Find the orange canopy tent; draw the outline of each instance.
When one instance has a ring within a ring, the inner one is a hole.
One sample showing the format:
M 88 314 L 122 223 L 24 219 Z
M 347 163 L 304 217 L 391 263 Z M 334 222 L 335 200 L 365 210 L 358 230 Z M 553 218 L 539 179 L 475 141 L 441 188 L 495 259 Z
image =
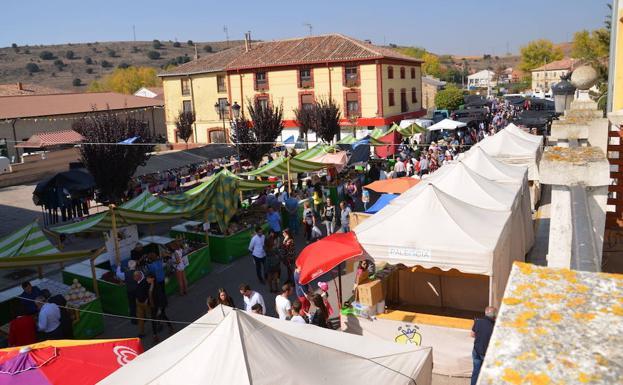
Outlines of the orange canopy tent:
M 376 181 L 364 186 L 364 188 L 372 190 L 381 193 L 401 194 L 417 184 L 421 181 L 415 178 L 407 177 L 398 178 L 381 180 Z

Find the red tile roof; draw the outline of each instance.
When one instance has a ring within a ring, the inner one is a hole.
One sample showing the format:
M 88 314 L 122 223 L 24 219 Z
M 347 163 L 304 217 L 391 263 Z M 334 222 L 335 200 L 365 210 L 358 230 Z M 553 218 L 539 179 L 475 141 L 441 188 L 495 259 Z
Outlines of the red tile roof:
M 0 96 L 8 96 L 31 95 L 56 94 L 62 93 L 66 93 L 69 91 L 33 84 L 27 84 L 19 82 L 15 83 L 5 84 L 0 84 Z
M 257 42 L 251 43 L 250 51 L 246 51 L 244 46 L 240 46 L 216 53 L 182 65 L 160 74 L 160 76 L 174 76 L 231 70 L 259 68 L 332 62 L 342 62 L 356 60 L 368 60 L 385 58 L 420 63 L 419 59 L 404 55 L 392 49 L 373 45 L 339 34 L 316 36 L 264 42 Z
M 68 144 L 79 143 L 83 141 L 84 137 L 78 133 L 72 130 L 63 130 L 65 131 L 48 132 L 38 133 L 33 135 L 26 141 L 18 143 L 15 147 L 30 148 L 40 148 L 64 144 Z
M 534 69 L 531 71 L 542 71 L 563 70 L 573 70 L 578 62 L 576 59 L 566 58 L 561 60 L 555 61 Z
M 51 116 L 86 113 L 95 110 L 119 110 L 145 108 L 163 106 L 164 102 L 160 99 L 139 97 L 112 92 L 103 92 L 99 93 L 75 93 L 44 95 L 12 96 L 0 97 L 0 119 L 6 119 Z

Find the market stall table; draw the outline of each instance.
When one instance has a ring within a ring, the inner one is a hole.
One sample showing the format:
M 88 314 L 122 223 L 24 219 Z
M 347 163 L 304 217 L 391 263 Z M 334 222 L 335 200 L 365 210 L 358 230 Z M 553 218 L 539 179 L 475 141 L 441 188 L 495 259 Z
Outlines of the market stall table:
M 234 234 L 228 235 L 217 234 L 209 233 L 209 248 L 213 261 L 221 263 L 230 263 L 236 259 L 250 254 L 248 248 L 251 239 L 254 233 L 254 226 L 250 226 L 245 229 Z M 268 231 L 268 224 L 264 223 L 262 227 L 264 231 Z
M 204 222 L 194 221 L 187 221 L 178 225 L 171 227 L 169 234 L 171 238 L 182 238 L 191 241 L 205 243 L 206 241 L 206 236 L 205 232 L 201 231 L 197 231 L 197 228 L 201 228 Z
M 75 307 L 70 312 L 73 319 L 73 330 L 74 338 L 79 339 L 85 339 L 92 338 L 104 331 L 103 309 L 100 299 L 91 293 L 87 293 L 88 298 L 80 301 L 68 301 L 68 307 Z M 8 323 L 12 318 L 12 311 L 23 290 L 21 285 L 0 292 L 0 322 L 3 324 Z M 45 278 L 30 281 L 32 285 L 37 287 L 42 290 L 46 289 L 49 290 L 52 296 L 59 294 L 64 296 L 68 294 L 70 290 L 70 286 Z M 79 310 L 84 310 L 89 312 L 83 312 Z

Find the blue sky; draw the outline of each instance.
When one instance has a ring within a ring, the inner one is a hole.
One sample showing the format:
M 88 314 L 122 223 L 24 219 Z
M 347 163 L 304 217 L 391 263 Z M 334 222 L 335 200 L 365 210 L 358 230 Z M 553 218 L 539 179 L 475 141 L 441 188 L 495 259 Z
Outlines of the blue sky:
M 421 0 L 395 1 L 351 0 L 317 0 L 308 2 L 275 0 L 251 1 L 123 0 L 90 1 L 86 0 L 3 0 L 0 4 L 0 46 L 8 46 L 12 43 L 26 45 L 76 42 L 132 40 L 132 24 L 136 26 L 137 40 L 185 40 L 205 41 L 224 40 L 223 26 L 227 25 L 231 39 L 242 39 L 245 31 L 251 30 L 253 39 L 268 40 L 308 35 L 308 30 L 304 23 L 312 23 L 314 35 L 338 32 L 361 39 L 370 39 L 376 44 L 390 43 L 421 46 L 437 53 L 504 55 L 509 47 L 511 52 L 517 52 L 520 46 L 531 40 L 544 37 L 556 42 L 569 41 L 576 30 L 601 28 L 607 11 L 606 0 Z

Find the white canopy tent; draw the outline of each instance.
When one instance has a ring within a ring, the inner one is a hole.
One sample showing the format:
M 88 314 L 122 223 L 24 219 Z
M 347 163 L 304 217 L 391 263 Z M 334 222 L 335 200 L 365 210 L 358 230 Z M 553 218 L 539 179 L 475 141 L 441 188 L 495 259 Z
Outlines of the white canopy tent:
M 480 142 L 475 145 L 475 147 L 480 147 L 489 155 L 507 164 L 524 166 L 528 166 L 528 179 L 531 181 L 539 181 L 539 175 L 538 164 L 542 154 L 542 146 L 540 142 L 536 142 L 526 139 L 521 138 L 507 130 L 503 129 L 494 135 L 486 137 Z
M 486 209 L 493 210 L 510 211 L 511 249 L 513 260 L 524 260 L 527 253 L 532 246 L 534 235 L 530 207 L 524 205 L 522 185 L 515 183 L 499 183 L 486 178 L 473 171 L 465 164 L 460 161 L 445 165 L 426 179 L 426 182 L 431 183 L 442 191 L 468 204 Z M 394 204 L 402 205 L 416 198 L 422 188 L 415 187 L 402 194 Z
M 255 385 L 290 384 L 329 384 L 360 385 L 363 379 L 374 379 L 375 384 L 405 384 L 430 385 L 432 374 L 432 348 L 397 344 L 370 337 L 364 337 L 248 313 L 226 307 L 219 307 L 138 357 L 103 380 L 99 385 L 188 384 L 251 384 Z
M 512 134 L 522 139 L 530 141 L 537 143 L 540 145 L 544 144 L 543 143 L 543 137 L 541 136 L 534 135 L 526 132 L 511 122 L 505 129 L 506 130 L 507 130 Z
M 431 131 L 444 130 L 454 130 L 458 128 L 466 127 L 468 125 L 467 124 L 459 121 L 455 121 L 447 118 L 443 120 L 427 128 L 427 129 Z
M 357 226 L 354 231 L 365 252 L 376 261 L 385 261 L 392 264 L 403 264 L 407 266 L 421 266 L 428 269 L 437 268 L 446 271 L 453 269 L 465 273 L 489 276 L 489 304 L 499 305 L 512 264 L 510 237 L 509 211 L 490 210 L 468 204 L 445 193 L 431 183 L 423 181 L 418 189 L 420 193 L 409 196 L 396 198 L 380 211 Z

